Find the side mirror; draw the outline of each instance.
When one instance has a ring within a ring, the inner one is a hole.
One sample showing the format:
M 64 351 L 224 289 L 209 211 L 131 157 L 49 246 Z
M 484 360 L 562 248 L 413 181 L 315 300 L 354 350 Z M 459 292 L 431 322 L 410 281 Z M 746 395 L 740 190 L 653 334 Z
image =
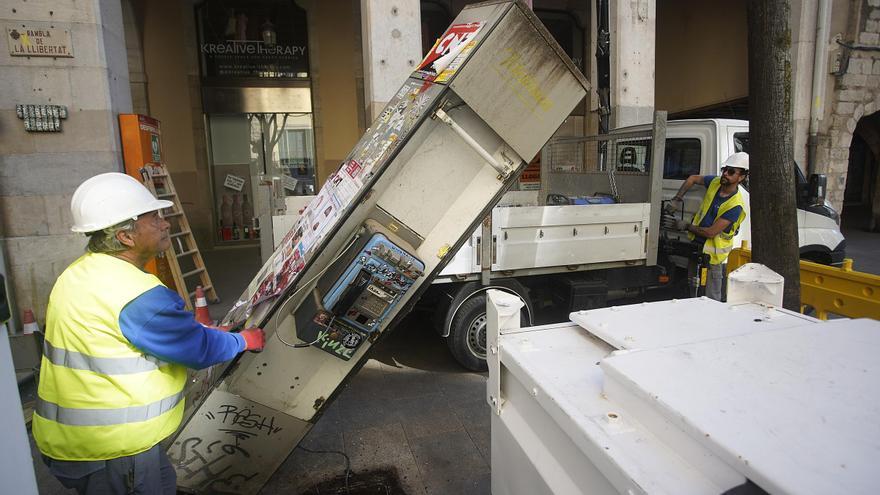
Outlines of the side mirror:
M 812 174 L 809 179 L 808 198 L 810 205 L 824 204 L 827 187 L 827 177 L 823 174 Z

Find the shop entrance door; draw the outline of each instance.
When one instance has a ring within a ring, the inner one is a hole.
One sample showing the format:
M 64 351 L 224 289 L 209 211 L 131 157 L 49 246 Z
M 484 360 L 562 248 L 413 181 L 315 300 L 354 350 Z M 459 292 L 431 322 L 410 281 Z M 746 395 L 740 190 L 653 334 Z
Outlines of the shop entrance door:
M 294 206 L 302 202 L 293 197 L 314 195 L 316 191 L 315 154 L 312 113 L 239 113 L 209 115 L 210 151 L 218 245 L 260 244 L 262 254 L 267 255 L 274 251 L 272 217 L 287 213 L 288 203 Z

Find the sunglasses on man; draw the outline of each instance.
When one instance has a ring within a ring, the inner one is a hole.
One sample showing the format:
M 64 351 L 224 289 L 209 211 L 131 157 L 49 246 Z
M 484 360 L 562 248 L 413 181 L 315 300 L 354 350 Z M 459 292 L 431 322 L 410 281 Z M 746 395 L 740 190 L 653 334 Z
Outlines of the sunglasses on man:
M 731 175 L 744 175 L 745 171 L 744 169 L 733 167 L 725 167 L 721 169 L 722 174 Z

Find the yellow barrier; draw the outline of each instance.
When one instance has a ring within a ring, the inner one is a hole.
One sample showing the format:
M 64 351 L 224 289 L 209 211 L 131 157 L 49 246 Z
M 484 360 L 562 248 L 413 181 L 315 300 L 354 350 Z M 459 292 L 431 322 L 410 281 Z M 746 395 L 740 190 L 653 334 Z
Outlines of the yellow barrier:
M 834 267 L 800 260 L 801 306 L 802 313 L 807 307 L 813 307 L 817 317 L 824 320 L 828 318 L 829 313 L 853 318 L 866 317 L 880 320 L 880 276 L 852 270 L 852 259 L 846 259 L 841 267 Z M 751 262 L 751 252 L 745 240 L 740 248 L 733 249 L 728 258 L 728 273 L 745 264 Z

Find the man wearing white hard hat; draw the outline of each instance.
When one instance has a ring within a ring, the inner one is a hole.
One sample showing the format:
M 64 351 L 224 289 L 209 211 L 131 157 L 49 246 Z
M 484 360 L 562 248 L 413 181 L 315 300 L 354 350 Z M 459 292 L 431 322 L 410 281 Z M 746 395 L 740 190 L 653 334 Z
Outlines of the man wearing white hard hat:
M 667 207 L 667 213 L 674 213 L 681 208 L 684 194 L 695 184 L 703 184 L 707 189 L 700 206 L 692 221 L 678 220 L 670 218 L 666 220 L 665 227 L 687 232 L 691 241 L 702 244 L 702 253 L 708 256 L 709 266 L 706 287 L 706 296 L 721 301 L 724 273 L 724 265 L 729 254 L 733 247 L 733 240 L 747 214 L 743 196 L 740 191 L 740 183 L 747 178 L 749 170 L 749 155 L 744 152 L 737 152 L 726 159 L 722 164 L 720 176 L 711 176 L 692 175 L 683 184 Z
M 156 199 L 138 180 L 121 173 L 107 173 L 90 178 L 80 185 L 72 199 L 73 230 L 89 236 L 87 252 L 65 269 L 56 282 L 49 299 L 37 403 L 33 417 L 33 436 L 52 473 L 68 488 L 75 488 L 80 494 L 111 493 L 175 494 L 176 474 L 159 442 L 174 433 L 182 421 L 187 367 L 199 369 L 227 361 L 246 350 L 261 351 L 265 336 L 260 328 L 251 328 L 236 334 L 201 325 L 184 308 L 184 300 L 143 269 L 146 263 L 170 247 L 169 226 L 160 213 L 173 203 Z

